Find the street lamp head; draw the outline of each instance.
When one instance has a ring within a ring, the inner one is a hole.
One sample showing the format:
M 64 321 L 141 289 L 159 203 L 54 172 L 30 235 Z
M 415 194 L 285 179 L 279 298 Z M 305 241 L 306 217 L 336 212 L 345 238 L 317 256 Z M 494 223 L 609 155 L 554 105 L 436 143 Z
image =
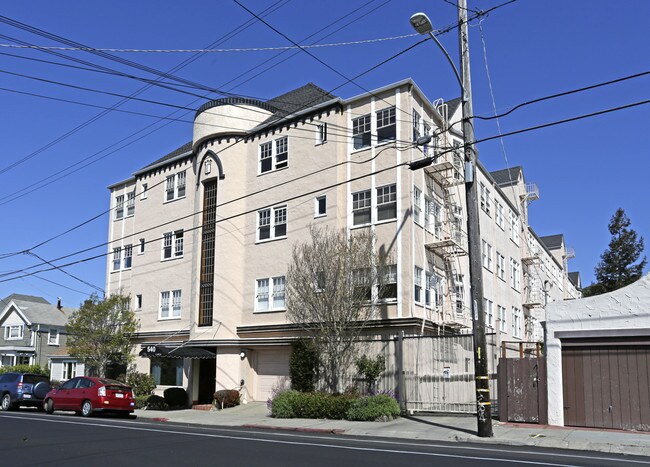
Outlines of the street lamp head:
M 419 12 L 412 15 L 410 19 L 410 22 L 414 29 L 420 34 L 428 34 L 433 31 L 433 27 L 431 22 L 426 14 L 421 12 Z

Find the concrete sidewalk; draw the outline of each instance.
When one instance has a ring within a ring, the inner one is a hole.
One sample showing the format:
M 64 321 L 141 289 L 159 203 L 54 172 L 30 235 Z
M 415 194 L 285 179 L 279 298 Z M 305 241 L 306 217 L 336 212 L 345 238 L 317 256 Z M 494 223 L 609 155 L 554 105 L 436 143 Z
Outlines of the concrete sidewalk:
M 650 456 L 650 432 L 627 432 L 612 430 L 601 430 L 493 422 L 494 438 L 479 438 L 476 434 L 476 418 L 472 416 L 421 415 L 404 417 L 388 422 L 354 422 L 342 420 L 280 419 L 270 417 L 265 403 L 258 402 L 218 411 L 191 410 L 169 411 L 135 410 L 138 418 L 158 421 L 216 426 L 244 427 L 283 430 L 392 438 L 399 440 L 453 441 L 522 446 L 534 446 Z

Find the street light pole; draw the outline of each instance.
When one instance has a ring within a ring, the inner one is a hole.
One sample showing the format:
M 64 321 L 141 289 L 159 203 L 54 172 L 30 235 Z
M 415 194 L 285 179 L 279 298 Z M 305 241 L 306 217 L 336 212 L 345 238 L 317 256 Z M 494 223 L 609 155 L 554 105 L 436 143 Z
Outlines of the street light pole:
M 478 186 L 476 182 L 477 153 L 474 142 L 471 78 L 470 73 L 467 9 L 466 0 L 458 0 L 459 45 L 461 68 L 459 74 L 448 53 L 432 33 L 433 27 L 425 13 L 417 13 L 411 17 L 411 23 L 419 34 L 429 34 L 441 49 L 452 66 L 461 88 L 462 102 L 462 117 L 464 152 L 466 164 L 465 176 L 466 186 L 466 198 L 470 287 L 474 352 L 475 385 L 477 405 L 477 433 L 479 437 L 493 437 L 489 381 L 488 356 L 485 332 L 485 320 L 483 308 L 483 294 L 481 238 L 480 233 L 478 195 Z M 411 165 L 412 169 L 419 168 L 417 161 Z

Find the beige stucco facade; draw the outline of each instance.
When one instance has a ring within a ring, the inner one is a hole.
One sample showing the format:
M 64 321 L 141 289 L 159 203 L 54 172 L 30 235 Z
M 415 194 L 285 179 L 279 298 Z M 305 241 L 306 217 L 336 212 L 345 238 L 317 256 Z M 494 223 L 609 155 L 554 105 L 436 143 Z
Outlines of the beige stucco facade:
M 282 304 L 284 278 L 294 243 L 308 241 L 310 225 L 344 230 L 371 229 L 376 233 L 377 249 L 389 254 L 394 267 L 397 295 L 378 303 L 376 334 L 393 337 L 400 329 L 408 333 L 471 333 L 468 293 L 469 271 L 466 249 L 450 247 L 451 225 L 467 229 L 462 165 L 435 177 L 432 169 L 411 171 L 405 163 L 440 153 L 453 162 L 453 143 L 461 144 L 462 136 L 447 126 L 460 118 L 455 104 L 431 104 L 412 81 L 408 80 L 348 99 L 339 99 L 309 85 L 265 103 L 231 97 L 206 104 L 196 114 L 193 142 L 135 173 L 133 177 L 110 187 L 113 219 L 110 226 L 107 268 L 107 292 L 130 293 L 141 324 L 138 345 L 209 350 L 217 359 L 184 358 L 170 370 L 168 362 L 137 356 L 138 369 L 187 388 L 194 401 L 205 401 L 212 390 L 243 386 L 250 400 L 266 399 L 274 382 L 287 375 L 290 343 L 299 333 L 287 322 Z M 535 336 L 524 325 L 524 273 L 531 273 L 522 260 L 529 237 L 526 211 L 528 201 L 515 192 L 511 196 L 481 167 L 476 174 L 504 209 L 504 226 L 496 225 L 494 213 L 482 212 L 480 231 L 493 250 L 493 266 L 484 268 L 485 297 L 493 302 L 493 327 L 499 328 L 497 305 L 505 307 L 507 324 L 514 307 L 521 310 L 521 331 L 514 335 L 511 324 L 504 325 L 501 340 L 530 340 Z M 213 276 L 203 259 L 210 252 L 206 235 L 206 190 L 216 186 Z M 512 288 L 508 263 L 503 279 L 496 273 L 496 252 L 519 263 L 520 287 Z M 437 148 L 412 145 L 415 135 L 438 132 Z M 549 264 L 559 265 L 537 237 L 532 235 Z M 517 216 L 516 235 L 509 234 L 508 211 Z M 207 288 L 213 291 L 210 308 L 203 303 Z M 566 287 L 564 268 L 556 279 Z M 130 264 L 124 260 L 130 244 Z M 359 199 L 368 203 L 363 211 Z M 455 239 L 464 242 L 462 232 Z

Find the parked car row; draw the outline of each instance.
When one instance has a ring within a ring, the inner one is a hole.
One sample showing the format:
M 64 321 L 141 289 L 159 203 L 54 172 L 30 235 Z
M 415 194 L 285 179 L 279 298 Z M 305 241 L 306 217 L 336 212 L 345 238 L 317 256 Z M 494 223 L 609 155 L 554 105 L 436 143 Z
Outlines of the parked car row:
M 109 379 L 83 376 L 73 378 L 56 388 L 52 388 L 47 377 L 41 375 L 21 373 L 5 373 L 0 376 L 0 408 L 4 411 L 10 410 L 24 406 L 36 407 L 50 414 L 56 410 L 73 411 L 86 417 L 96 413 L 114 413 L 127 418 L 135 410 L 135 400 L 131 388 L 123 383 Z

